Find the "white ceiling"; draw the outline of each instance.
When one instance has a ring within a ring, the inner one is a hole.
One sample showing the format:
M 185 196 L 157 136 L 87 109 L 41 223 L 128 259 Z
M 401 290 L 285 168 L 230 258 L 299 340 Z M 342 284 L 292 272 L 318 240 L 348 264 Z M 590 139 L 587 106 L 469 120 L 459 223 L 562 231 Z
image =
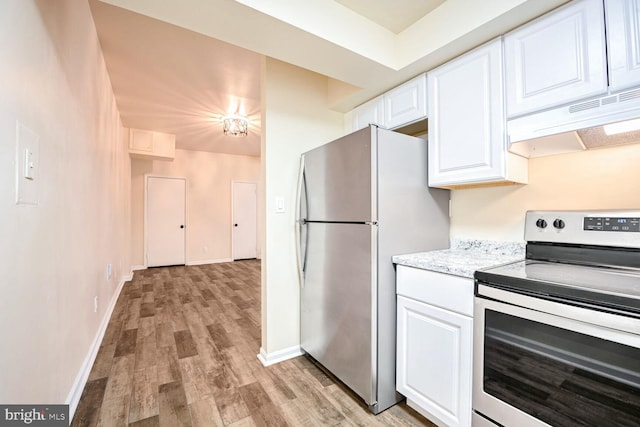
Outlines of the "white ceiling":
M 261 55 L 179 27 L 97 1 L 90 1 L 91 8 L 118 106 L 124 126 L 176 134 L 176 147 L 182 149 L 260 156 L 260 77 Z M 226 113 L 235 113 L 236 108 L 250 118 L 249 135 L 245 137 L 223 136 L 221 121 L 213 121 Z
M 349 89 L 331 105 L 337 111 L 345 111 L 467 50 L 563 3 L 568 0 L 507 0 L 484 2 L 467 0 L 272 0 L 88 0 L 91 8 L 121 117 L 125 126 L 176 134 L 176 148 L 256 156 L 260 155 L 261 62 L 265 55 L 327 76 Z M 223 136 L 221 124 L 213 120 L 237 107 L 251 119 L 248 138 Z
M 334 0 L 338 3 L 348 8 L 396 34 L 401 32 L 432 11 L 446 0 L 395 0 L 391 1 L 387 0 Z

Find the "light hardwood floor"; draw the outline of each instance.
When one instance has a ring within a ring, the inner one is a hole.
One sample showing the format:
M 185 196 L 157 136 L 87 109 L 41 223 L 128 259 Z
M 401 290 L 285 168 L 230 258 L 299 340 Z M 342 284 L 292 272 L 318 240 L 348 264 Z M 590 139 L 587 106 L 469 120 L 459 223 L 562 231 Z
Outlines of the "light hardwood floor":
M 126 283 L 119 298 L 73 420 L 72 426 L 320 426 L 431 426 L 431 424 L 403 403 L 374 416 L 342 385 L 326 375 L 305 357 L 299 357 L 265 368 L 256 357 L 260 347 L 260 261 L 251 260 L 230 263 L 183 267 L 155 268 L 136 272 L 133 281 Z

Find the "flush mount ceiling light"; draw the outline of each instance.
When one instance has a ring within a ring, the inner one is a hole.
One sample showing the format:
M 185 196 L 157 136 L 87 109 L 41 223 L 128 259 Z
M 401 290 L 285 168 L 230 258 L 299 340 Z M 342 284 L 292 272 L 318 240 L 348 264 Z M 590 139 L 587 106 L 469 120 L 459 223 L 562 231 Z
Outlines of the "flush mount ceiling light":
M 227 115 L 222 117 L 223 125 L 223 131 L 225 135 L 234 136 L 248 136 L 248 127 L 249 121 L 247 117 L 236 114 L 232 115 Z

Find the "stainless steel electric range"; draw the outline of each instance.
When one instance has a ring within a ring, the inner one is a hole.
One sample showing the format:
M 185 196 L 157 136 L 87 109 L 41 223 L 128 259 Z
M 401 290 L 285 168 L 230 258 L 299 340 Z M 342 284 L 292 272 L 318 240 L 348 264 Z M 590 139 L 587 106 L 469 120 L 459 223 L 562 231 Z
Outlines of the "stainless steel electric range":
M 528 211 L 525 219 L 526 260 L 475 272 L 473 426 L 501 426 L 511 427 L 534 426 L 640 426 L 640 210 L 619 210 L 615 211 Z

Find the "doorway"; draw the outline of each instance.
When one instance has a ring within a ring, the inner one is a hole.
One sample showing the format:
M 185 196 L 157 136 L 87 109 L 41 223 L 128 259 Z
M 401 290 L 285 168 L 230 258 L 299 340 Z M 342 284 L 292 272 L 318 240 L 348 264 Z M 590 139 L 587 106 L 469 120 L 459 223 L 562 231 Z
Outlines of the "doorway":
M 186 200 L 186 179 L 182 178 L 152 176 L 146 175 L 145 179 L 146 183 L 145 188 L 145 258 L 147 267 L 151 267 L 175 265 L 186 265 L 186 226 L 185 222 Z
M 232 181 L 232 255 L 234 260 L 249 259 L 253 259 L 257 258 L 257 182 Z

